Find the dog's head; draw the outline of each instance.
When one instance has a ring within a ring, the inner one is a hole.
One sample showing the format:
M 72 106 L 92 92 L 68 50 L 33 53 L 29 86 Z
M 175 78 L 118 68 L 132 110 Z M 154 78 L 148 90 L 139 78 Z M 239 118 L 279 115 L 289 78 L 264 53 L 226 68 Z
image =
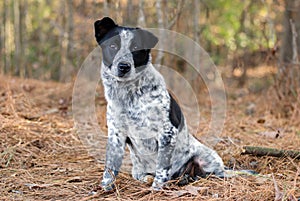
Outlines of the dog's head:
M 108 17 L 104 17 L 102 20 L 98 20 L 94 23 L 95 33 L 96 40 L 101 47 L 102 48 L 103 60 L 107 73 L 114 77 L 119 81 L 128 80 L 134 79 L 137 75 L 145 69 L 150 59 L 150 49 L 154 47 L 158 41 L 157 37 L 151 33 L 145 30 L 138 28 L 134 28 L 118 26 L 112 19 Z

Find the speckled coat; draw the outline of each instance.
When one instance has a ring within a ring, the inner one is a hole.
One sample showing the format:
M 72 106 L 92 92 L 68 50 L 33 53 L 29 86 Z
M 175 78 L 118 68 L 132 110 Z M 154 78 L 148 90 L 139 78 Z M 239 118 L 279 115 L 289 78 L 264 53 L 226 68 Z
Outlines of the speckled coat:
M 106 159 L 105 170 L 101 185 L 106 190 L 111 190 L 113 187 L 113 182 L 121 166 L 126 144 L 130 151 L 132 163 L 132 175 L 136 180 L 144 181 L 147 176 L 151 175 L 155 178 L 152 187 L 155 189 L 161 189 L 167 181 L 178 178 L 185 174 L 190 174 L 194 176 L 203 176 L 212 173 L 222 176 L 224 169 L 222 160 L 216 152 L 202 144 L 189 133 L 185 120 L 179 106 L 173 98 L 168 92 L 163 78 L 159 72 L 155 69 L 151 63 L 150 51 L 146 52 L 146 61 L 144 65 L 138 66 L 136 60 L 139 54 L 132 53 L 131 45 L 137 36 L 134 29 L 112 25 L 111 19 L 103 19 L 95 22 L 95 30 L 96 38 L 102 49 L 107 48 L 115 48 L 115 44 L 106 46 L 102 45 L 102 39 L 110 34 L 115 37 L 117 34 L 120 41 L 119 46 L 111 60 L 102 62 L 101 75 L 107 102 L 107 115 L 108 137 L 106 152 Z M 120 74 L 118 64 L 125 61 L 131 66 L 128 72 Z M 107 32 L 97 36 L 105 26 L 116 29 L 113 34 Z M 110 57 L 104 54 L 104 58 Z M 141 38 L 145 40 L 150 38 Z

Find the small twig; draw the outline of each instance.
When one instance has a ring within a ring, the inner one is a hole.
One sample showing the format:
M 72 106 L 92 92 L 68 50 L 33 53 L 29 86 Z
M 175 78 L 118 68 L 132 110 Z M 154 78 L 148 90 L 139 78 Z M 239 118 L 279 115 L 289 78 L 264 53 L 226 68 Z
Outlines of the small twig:
M 279 201 L 283 200 L 283 194 L 280 190 L 275 179 L 273 173 L 272 176 L 274 185 L 275 193 L 275 197 L 274 201 Z
M 25 118 L 23 119 L 32 120 L 36 120 L 45 115 L 48 115 L 53 114 L 59 112 L 59 108 L 53 108 L 51 109 L 50 109 L 41 113 L 35 114 L 33 116 L 25 115 L 21 115 L 21 117 Z
M 285 150 L 272 148 L 262 147 L 248 146 L 244 146 L 243 149 L 242 154 L 248 154 L 256 156 L 265 156 L 282 157 L 290 157 L 296 159 L 300 159 L 300 153 L 299 151 L 289 150 Z

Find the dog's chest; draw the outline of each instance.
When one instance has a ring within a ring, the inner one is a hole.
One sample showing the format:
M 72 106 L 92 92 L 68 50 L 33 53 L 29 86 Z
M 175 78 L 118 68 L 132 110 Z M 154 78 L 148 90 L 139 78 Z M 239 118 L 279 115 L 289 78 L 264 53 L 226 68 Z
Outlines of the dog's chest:
M 126 126 L 126 133 L 130 140 L 130 144 L 129 145 L 131 152 L 135 154 L 135 157 L 139 158 L 139 155 L 143 156 L 143 160 L 148 161 L 145 163 L 152 163 L 156 164 L 156 153 L 158 149 L 158 144 L 159 134 L 163 132 L 163 125 L 164 113 L 161 109 L 160 105 L 155 105 L 152 101 L 152 104 L 142 104 L 138 107 L 128 108 L 126 114 L 125 112 L 127 121 Z
M 145 138 L 156 137 L 157 134 L 163 132 L 163 122 L 165 122 L 168 117 L 169 97 L 167 91 L 159 88 L 145 87 L 131 87 L 130 89 L 124 90 L 117 94 L 123 93 L 123 95 L 109 101 L 111 104 L 109 113 L 111 113 L 112 121 L 115 121 L 116 124 L 122 127 L 126 132 L 128 136 L 133 137 L 140 137 Z
M 147 100 L 143 100 L 141 97 L 137 102 L 130 107 L 123 108 L 123 112 L 124 116 L 123 121 L 128 129 L 130 135 L 135 136 L 139 136 L 143 135 L 149 137 L 154 137 L 159 133 L 163 131 L 163 126 L 164 118 L 166 118 L 165 112 L 165 108 L 163 107 L 162 102 L 160 98 L 154 99 L 144 98 Z

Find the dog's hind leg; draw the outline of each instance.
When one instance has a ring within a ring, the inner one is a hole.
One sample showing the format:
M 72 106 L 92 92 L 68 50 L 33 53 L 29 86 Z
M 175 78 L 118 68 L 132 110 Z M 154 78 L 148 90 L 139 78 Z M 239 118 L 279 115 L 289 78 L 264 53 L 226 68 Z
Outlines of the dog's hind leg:
M 168 122 L 164 123 L 164 133 L 162 133 L 159 137 L 157 163 L 154 181 L 152 185 L 153 189 L 155 190 L 159 190 L 163 187 L 165 183 L 171 179 L 171 170 L 172 166 L 171 161 L 175 147 L 178 132 L 177 128 L 176 128 Z
M 194 156 L 181 167 L 171 178 L 178 181 L 176 183 L 181 186 L 182 185 L 186 185 L 191 182 L 198 180 L 198 177 L 204 177 L 206 176 L 206 172 L 203 170 L 200 158 L 198 157 L 200 156 Z

